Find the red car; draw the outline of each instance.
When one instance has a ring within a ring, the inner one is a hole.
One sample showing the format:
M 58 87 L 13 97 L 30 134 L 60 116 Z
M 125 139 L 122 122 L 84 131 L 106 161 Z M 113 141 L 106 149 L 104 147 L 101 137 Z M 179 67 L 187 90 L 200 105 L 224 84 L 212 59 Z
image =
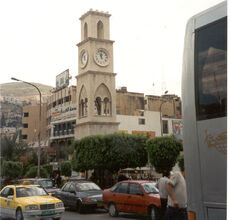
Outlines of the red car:
M 157 219 L 159 215 L 160 206 L 161 206 L 160 198 L 158 189 L 155 186 L 155 182 L 151 181 L 137 180 L 128 180 L 126 181 L 122 181 L 113 186 L 112 188 L 104 190 L 102 200 L 103 198 L 103 202 L 104 208 L 108 210 L 110 216 L 114 217 L 118 216 L 118 212 L 128 212 L 133 213 L 144 214 L 148 215 L 152 219 Z

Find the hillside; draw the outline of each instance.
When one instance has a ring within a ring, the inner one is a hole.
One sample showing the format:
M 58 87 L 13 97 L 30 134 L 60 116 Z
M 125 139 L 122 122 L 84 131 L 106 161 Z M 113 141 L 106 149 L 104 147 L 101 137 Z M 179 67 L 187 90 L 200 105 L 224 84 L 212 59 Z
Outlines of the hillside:
M 9 96 L 17 98 L 21 98 L 31 96 L 33 97 L 38 95 L 38 91 L 34 87 L 29 85 L 22 82 L 11 82 L 13 83 L 8 83 L 0 84 L 0 95 L 3 96 Z M 50 90 L 54 87 L 36 83 L 32 83 L 34 84 L 39 88 L 42 94 L 42 95 L 47 96 L 51 94 Z

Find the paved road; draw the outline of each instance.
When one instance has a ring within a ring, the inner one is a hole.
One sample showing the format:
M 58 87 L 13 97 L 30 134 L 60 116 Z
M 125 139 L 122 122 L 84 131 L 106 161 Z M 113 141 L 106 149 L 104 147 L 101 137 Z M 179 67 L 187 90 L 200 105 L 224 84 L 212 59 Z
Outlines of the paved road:
M 89 212 L 82 214 L 80 214 L 75 211 L 66 210 L 62 216 L 62 220 L 100 220 L 114 220 L 114 218 L 110 217 L 108 213 L 104 210 L 99 210 L 93 210 Z M 123 213 L 120 213 L 118 217 L 115 218 L 115 220 L 124 220 L 124 219 L 128 220 L 132 220 L 136 219 L 141 220 L 147 220 L 147 218 L 143 216 L 139 215 Z

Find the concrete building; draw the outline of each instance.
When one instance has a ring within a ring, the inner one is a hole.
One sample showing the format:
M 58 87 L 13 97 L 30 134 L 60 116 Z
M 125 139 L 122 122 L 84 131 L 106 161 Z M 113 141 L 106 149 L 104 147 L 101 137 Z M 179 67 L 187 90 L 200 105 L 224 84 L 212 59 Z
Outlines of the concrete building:
M 57 159 L 58 158 L 66 158 L 66 153 L 65 148 L 70 145 L 75 136 L 74 127 L 75 129 L 77 115 L 76 96 L 76 86 L 70 86 L 65 88 L 55 89 L 52 91 L 52 95 L 47 99 L 47 114 L 46 118 L 47 124 L 47 136 L 49 139 L 49 146 L 55 149 Z
M 23 107 L 22 127 L 22 140 L 29 144 L 29 145 L 33 147 L 37 147 L 38 145 L 39 124 L 39 116 L 40 106 L 38 105 L 29 105 Z M 47 106 L 46 108 L 46 103 L 43 103 L 41 109 L 41 120 L 42 118 L 41 125 L 41 146 L 45 146 L 47 145 L 46 126 L 47 128 L 46 120 L 46 116 L 47 110 L 46 112 Z

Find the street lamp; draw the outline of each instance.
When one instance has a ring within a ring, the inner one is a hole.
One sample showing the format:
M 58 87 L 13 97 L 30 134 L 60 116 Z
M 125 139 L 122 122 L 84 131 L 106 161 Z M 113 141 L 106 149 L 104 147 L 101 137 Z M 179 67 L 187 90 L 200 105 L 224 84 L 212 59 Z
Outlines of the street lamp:
M 39 110 L 39 125 L 38 140 L 38 164 L 37 177 L 40 178 L 40 161 L 41 147 L 40 143 L 41 135 L 41 92 L 37 86 L 31 83 L 21 80 L 20 80 L 16 78 L 12 77 L 11 80 L 13 80 L 25 83 L 26 84 L 28 84 L 34 87 L 38 90 L 40 99 Z
M 167 101 L 162 100 L 161 104 L 160 105 L 160 122 L 161 132 L 161 136 L 163 136 L 163 127 L 162 122 L 163 124 L 162 119 L 162 105 Z M 165 96 L 168 92 L 168 91 L 167 89 L 164 93 Z

